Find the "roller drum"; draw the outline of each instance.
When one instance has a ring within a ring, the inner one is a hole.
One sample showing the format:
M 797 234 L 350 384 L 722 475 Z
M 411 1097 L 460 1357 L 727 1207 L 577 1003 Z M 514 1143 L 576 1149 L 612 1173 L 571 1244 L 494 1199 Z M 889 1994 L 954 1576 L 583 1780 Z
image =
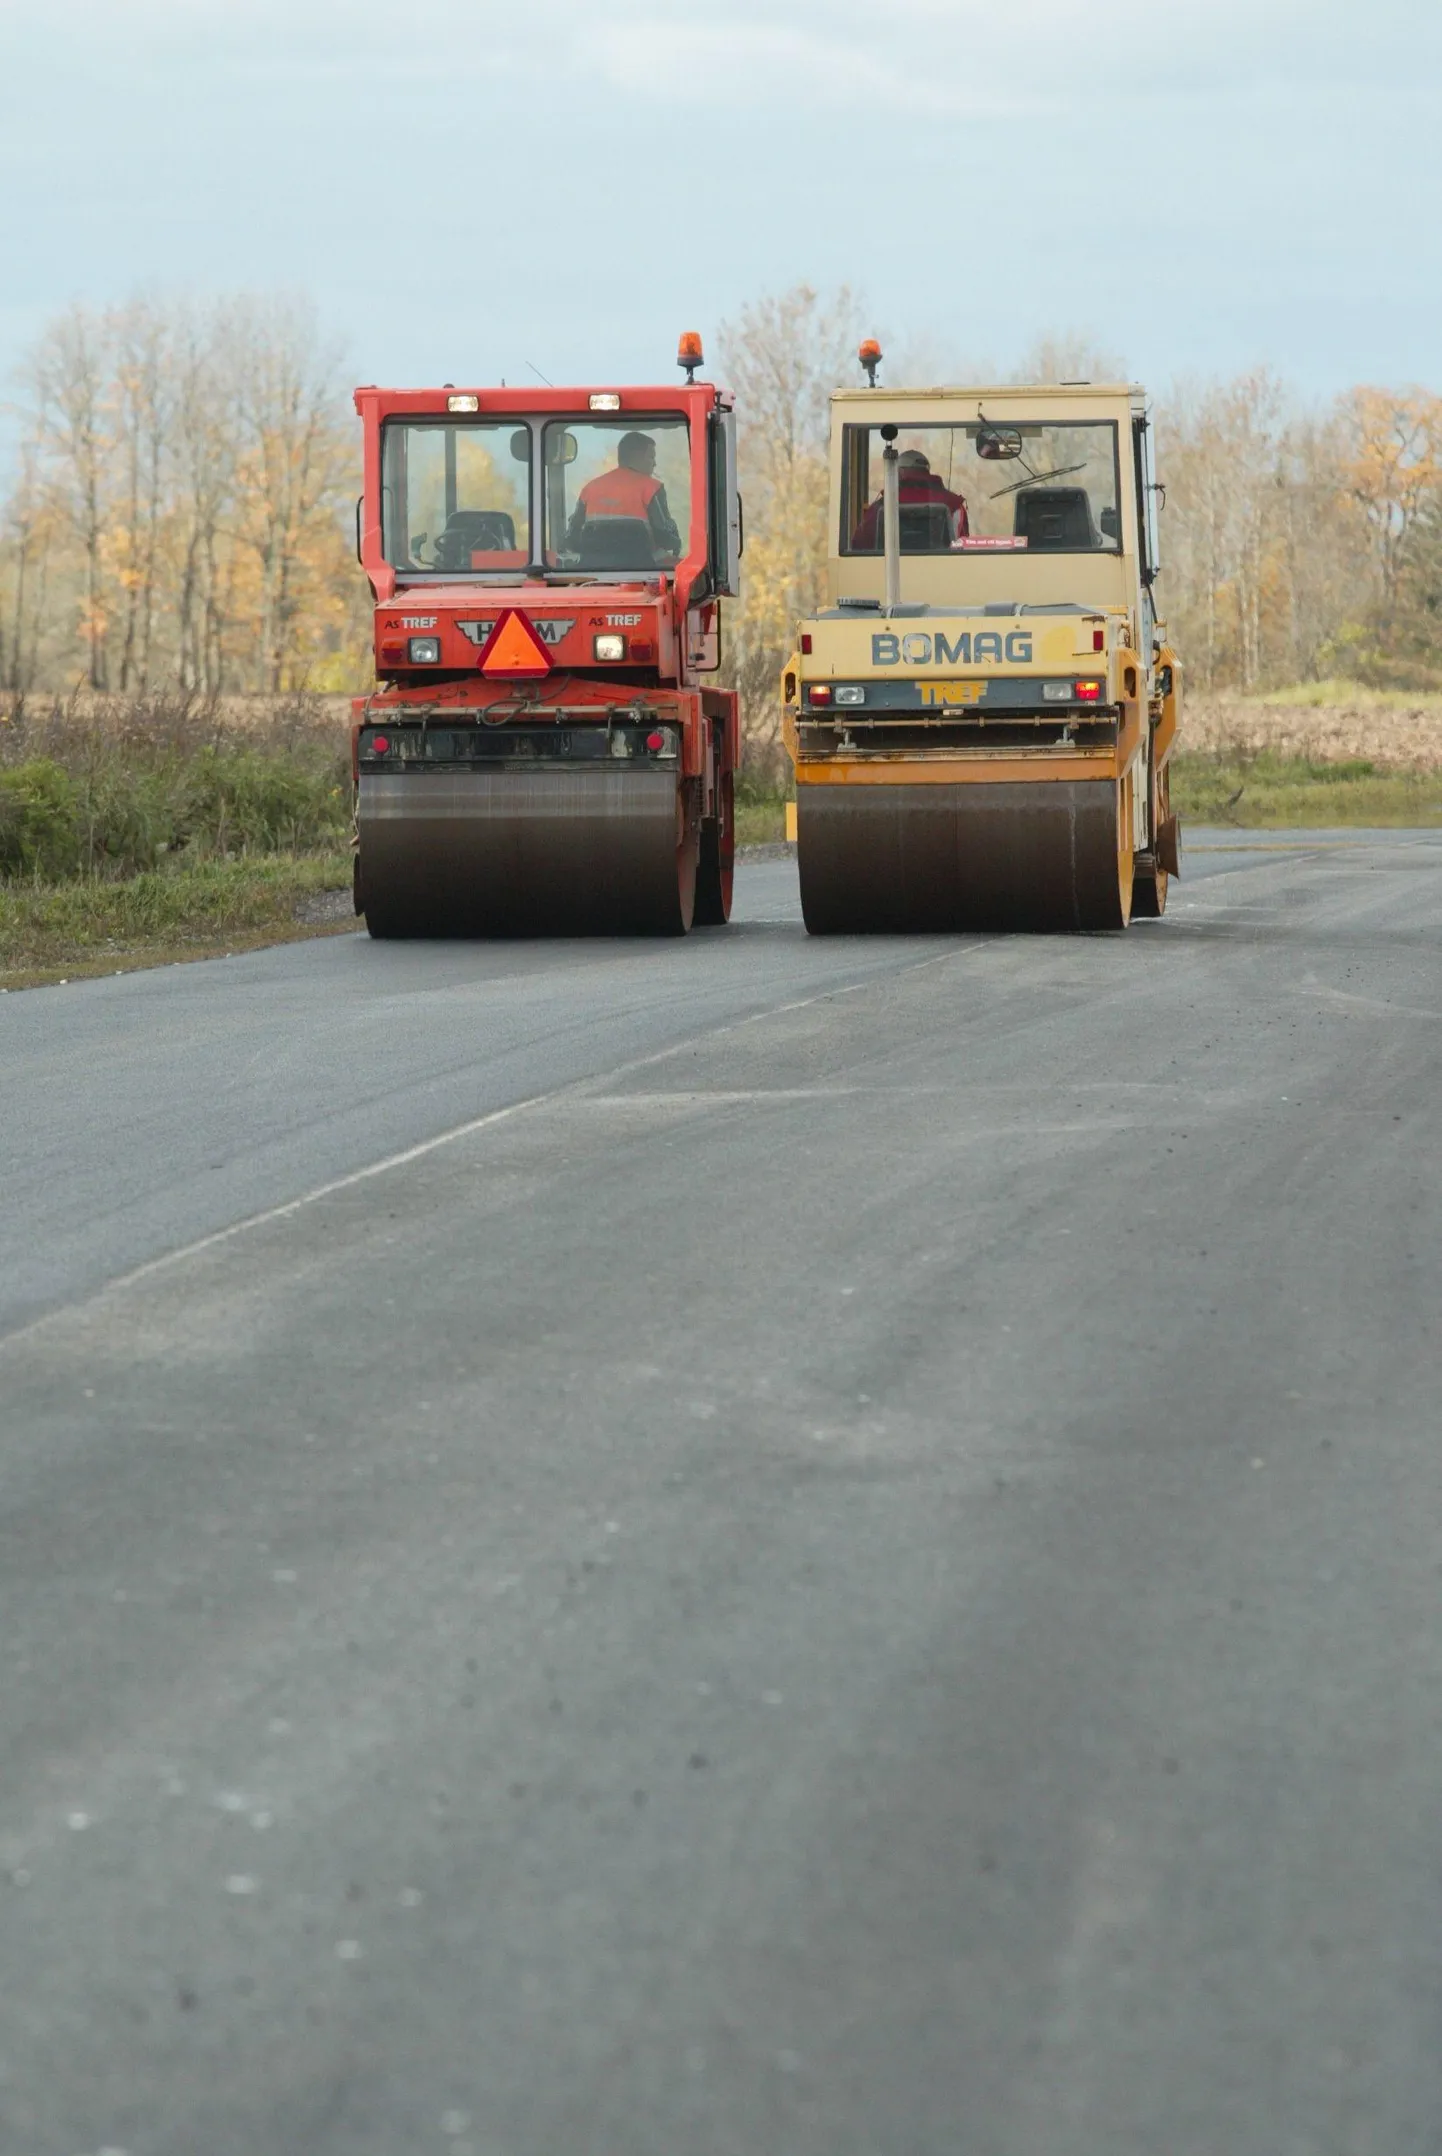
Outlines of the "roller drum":
M 811 933 L 918 932 L 976 929 L 1078 930 L 1125 927 L 1130 907 L 1130 842 L 1120 835 L 1118 782 L 1112 778 L 1094 781 L 801 785 L 798 789 L 798 862 L 804 919 Z
M 372 936 L 686 933 L 692 922 L 697 844 L 694 828 L 688 828 L 675 772 L 633 768 L 558 768 L 361 774 L 358 805 L 360 898 Z

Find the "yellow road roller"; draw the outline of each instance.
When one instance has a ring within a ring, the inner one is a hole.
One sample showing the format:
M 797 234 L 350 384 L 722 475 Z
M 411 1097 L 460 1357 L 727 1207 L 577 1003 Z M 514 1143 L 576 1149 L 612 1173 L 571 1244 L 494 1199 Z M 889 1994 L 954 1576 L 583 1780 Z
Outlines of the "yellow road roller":
M 1155 611 L 1158 489 L 1145 393 L 1133 385 L 879 389 L 879 348 L 870 340 L 859 353 L 870 386 L 836 392 L 832 402 L 828 606 L 798 626 L 797 647 L 782 672 L 783 733 L 795 772 L 798 864 L 804 920 L 812 933 L 970 929 L 1102 930 L 1161 915 L 1180 859 L 1167 770 L 1179 723 L 1181 667 Z

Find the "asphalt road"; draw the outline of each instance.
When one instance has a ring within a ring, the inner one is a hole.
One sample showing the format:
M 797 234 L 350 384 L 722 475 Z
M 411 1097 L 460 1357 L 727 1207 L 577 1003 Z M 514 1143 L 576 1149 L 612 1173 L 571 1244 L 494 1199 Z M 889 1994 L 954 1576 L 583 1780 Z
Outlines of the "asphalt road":
M 1438 1392 L 1442 833 L 1198 847 L 1168 919 L 1119 937 L 808 942 L 786 861 L 744 869 L 736 924 L 677 945 L 374 946 L 354 937 L 0 999 L 0 2150 L 7 2156 L 1324 2156 L 1434 2156 L 1442 2137 L 1442 1455 Z

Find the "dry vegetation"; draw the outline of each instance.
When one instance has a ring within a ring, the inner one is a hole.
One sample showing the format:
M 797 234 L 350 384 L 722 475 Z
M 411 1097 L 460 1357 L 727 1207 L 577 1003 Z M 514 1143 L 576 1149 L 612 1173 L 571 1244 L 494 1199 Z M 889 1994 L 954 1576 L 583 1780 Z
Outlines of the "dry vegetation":
M 1256 699 L 1224 694 L 1189 695 L 1186 702 L 1186 743 L 1191 753 L 1229 756 L 1263 753 L 1317 763 L 1365 760 L 1381 771 L 1422 770 L 1442 771 L 1442 696 L 1429 698 L 1404 691 L 1371 691 L 1355 683 L 1330 680 Z
M 344 842 L 351 813 L 346 734 L 313 698 L 276 698 L 267 717 L 237 727 L 216 701 L 179 691 L 144 697 L 30 700 L 0 725 L 0 878 L 112 881 L 170 866 L 256 854 L 297 854 L 327 850 Z
M 228 707 L 218 698 L 171 690 L 126 698 L 89 695 L 21 700 L 0 725 L 0 985 L 238 948 L 301 931 L 303 903 L 349 884 L 350 781 L 347 733 L 321 699 L 298 695 Z

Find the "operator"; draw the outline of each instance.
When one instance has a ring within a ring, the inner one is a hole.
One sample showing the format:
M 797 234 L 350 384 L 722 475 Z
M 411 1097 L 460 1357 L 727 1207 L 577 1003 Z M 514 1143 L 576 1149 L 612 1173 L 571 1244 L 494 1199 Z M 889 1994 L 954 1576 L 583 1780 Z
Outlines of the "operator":
M 654 476 L 657 454 L 654 438 L 636 430 L 623 434 L 617 447 L 617 465 L 613 470 L 591 479 L 581 489 L 567 530 L 567 543 L 572 552 L 579 549 L 582 530 L 589 522 L 620 518 L 643 520 L 649 525 L 652 546 L 657 556 L 678 560 L 682 550 L 681 536 L 669 512 L 664 486 Z
M 901 452 L 898 459 L 898 491 L 900 507 L 945 507 L 951 520 L 951 539 L 954 541 L 969 534 L 968 510 L 964 497 L 948 489 L 940 478 L 932 472 L 929 459 L 922 451 L 912 448 Z M 854 532 L 851 544 L 853 551 L 877 551 L 880 541 L 884 495 L 879 495 L 865 511 Z

